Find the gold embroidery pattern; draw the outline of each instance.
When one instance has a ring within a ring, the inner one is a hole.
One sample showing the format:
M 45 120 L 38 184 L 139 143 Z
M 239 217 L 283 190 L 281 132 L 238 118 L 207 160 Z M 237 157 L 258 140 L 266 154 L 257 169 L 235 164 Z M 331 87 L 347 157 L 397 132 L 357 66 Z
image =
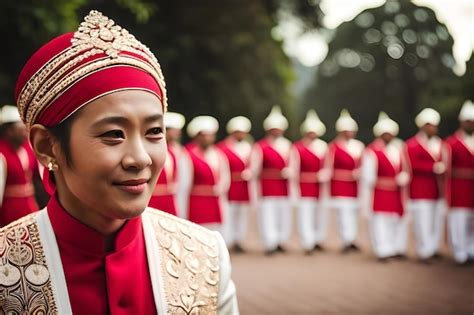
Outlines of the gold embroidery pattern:
M 217 301 L 219 285 L 219 251 L 216 238 L 211 232 L 201 227 L 162 212 L 154 210 L 148 211 L 152 220 L 160 251 L 160 261 L 164 284 L 164 289 L 168 306 L 168 313 L 173 315 L 188 314 L 217 314 Z
M 46 263 L 44 252 L 40 241 L 38 229 L 35 218 L 35 213 L 21 219 L 1 229 L 0 230 L 0 313 L 9 314 L 57 314 L 57 308 L 52 289 L 50 275 Z
M 101 69 L 121 65 L 125 65 L 141 69 L 153 76 L 163 93 L 163 106 L 166 111 L 167 105 L 166 87 L 160 64 L 149 48 L 137 40 L 134 36 L 98 11 L 93 10 L 85 18 L 71 40 L 71 46 L 52 58 L 30 78 L 21 91 L 17 102 L 20 114 L 27 126 L 34 122 L 39 115 L 43 111 L 66 90 L 81 79 Z

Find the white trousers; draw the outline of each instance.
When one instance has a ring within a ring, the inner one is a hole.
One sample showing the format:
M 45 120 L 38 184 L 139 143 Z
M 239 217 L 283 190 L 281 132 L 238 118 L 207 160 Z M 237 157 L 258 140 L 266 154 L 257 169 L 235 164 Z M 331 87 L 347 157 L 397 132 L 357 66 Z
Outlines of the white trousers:
M 242 243 L 246 235 L 248 218 L 249 206 L 249 202 L 237 202 L 229 201 L 228 206 L 228 212 L 226 216 L 226 219 L 223 225 L 223 230 L 224 238 L 228 247 L 230 247 L 237 243 Z
M 407 221 L 405 216 L 400 217 L 397 213 L 393 213 L 373 212 L 370 221 L 371 241 L 375 255 L 379 258 L 385 258 L 405 253 L 407 245 Z
M 321 202 L 314 198 L 301 197 L 298 203 L 298 231 L 302 247 L 306 250 L 310 250 L 314 248 L 314 246 L 321 243 L 326 238 L 327 230 L 327 207 L 322 207 Z
M 474 209 L 466 208 L 451 208 L 448 217 L 448 222 L 449 236 L 451 247 L 455 261 L 459 263 L 464 263 L 470 259 L 474 259 Z
M 258 213 L 258 223 L 259 229 L 265 250 L 275 250 L 279 244 L 286 242 L 290 238 L 292 221 L 292 215 L 290 202 L 288 197 L 261 197 L 260 210 Z
M 331 202 L 332 208 L 336 210 L 337 218 L 337 223 L 339 235 L 344 246 L 346 246 L 354 243 L 357 236 L 358 228 L 358 209 L 359 205 L 357 199 L 349 197 L 334 197 Z
M 418 256 L 423 259 L 431 257 L 438 251 L 443 234 L 444 212 L 442 200 L 424 200 L 411 200 L 411 207 L 413 214 L 413 219 L 415 234 L 416 248 Z

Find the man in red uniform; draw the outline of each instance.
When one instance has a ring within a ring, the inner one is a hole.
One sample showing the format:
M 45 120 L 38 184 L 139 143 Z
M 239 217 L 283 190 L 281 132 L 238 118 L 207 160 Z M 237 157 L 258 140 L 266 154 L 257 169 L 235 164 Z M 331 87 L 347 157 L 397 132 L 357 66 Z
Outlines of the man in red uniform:
M 360 174 L 360 161 L 364 148 L 364 144 L 354 138 L 358 130 L 358 126 L 356 122 L 350 115 L 348 111 L 343 109 L 336 123 L 336 129 L 338 136 L 329 144 L 328 161 L 328 166 L 331 170 L 331 181 L 330 185 L 331 203 L 331 207 L 337 211 L 337 218 L 339 234 L 343 244 L 343 252 L 347 252 L 353 250 L 358 250 L 358 247 L 354 243 L 357 236 L 358 224 L 358 210 L 359 206 L 358 191 L 358 182 Z
M 1 109 L 0 120 L 0 215 L 0 228 L 26 215 L 38 210 L 38 206 L 35 200 L 35 192 L 33 182 L 34 176 L 38 176 L 38 164 L 30 145 L 27 139 L 28 137 L 26 128 L 20 117 L 16 106 L 6 105 Z
M 474 104 L 470 101 L 466 101 L 463 106 L 459 114 L 460 128 L 452 135 L 445 140 L 445 152 L 444 157 L 447 164 L 447 199 L 449 208 L 448 221 L 448 228 L 450 241 L 453 254 L 455 261 L 461 264 L 465 263 L 469 260 L 474 260 Z
M 219 125 L 217 120 L 210 116 L 197 116 L 191 120 L 187 128 L 188 134 L 193 140 L 185 146 L 185 151 L 182 155 L 180 163 L 178 186 L 178 202 L 181 213 L 188 219 L 193 222 L 204 226 L 210 229 L 223 233 L 222 226 L 226 219 L 228 202 L 227 201 L 227 194 L 230 183 L 230 174 L 228 162 L 225 156 L 214 144 Z
M 259 205 L 258 216 L 258 223 L 261 236 L 266 253 L 270 255 L 278 251 L 284 251 L 282 244 L 286 242 L 290 237 L 292 221 L 291 205 L 289 195 L 289 179 L 291 176 L 289 166 L 289 159 L 291 147 L 291 142 L 283 136 L 284 132 L 288 126 L 288 120 L 282 115 L 281 110 L 278 106 L 274 106 L 269 115 L 263 122 L 263 126 L 266 132 L 266 136 L 255 144 L 251 156 L 251 165 L 252 175 L 254 179 L 258 180 L 256 187 Z
M 413 137 L 406 141 L 406 147 L 411 176 L 411 180 L 409 189 L 410 207 L 413 213 L 413 220 L 414 224 L 417 253 L 421 260 L 426 262 L 437 254 L 442 236 L 444 213 L 445 211 L 442 193 L 443 187 L 442 177 L 446 170 L 446 165 L 442 162 L 441 147 L 442 141 L 437 135 L 438 125 L 440 121 L 440 114 L 431 108 L 425 108 L 415 117 L 415 122 L 420 131 Z
M 318 138 L 324 135 L 326 129 L 314 110 L 309 110 L 305 120 L 301 126 L 302 139 L 294 143 L 290 158 L 290 167 L 293 173 L 291 188 L 292 201 L 297 205 L 298 211 L 298 229 L 300 238 L 300 242 L 307 254 L 311 254 L 315 250 L 322 250 L 321 243 L 325 240 L 327 228 L 327 215 L 328 183 L 330 174 L 329 170 L 325 168 L 325 161 L 328 145 L 322 140 Z
M 381 112 L 378 120 L 373 129 L 376 138 L 367 148 L 363 156 L 361 174 L 361 197 L 364 209 L 370 211 L 369 219 L 372 244 L 375 255 L 382 261 L 388 258 L 405 255 L 407 236 L 407 221 L 404 215 L 404 205 L 406 197 L 404 189 L 409 182 L 409 173 L 403 169 L 405 164 L 402 159 L 404 152 L 404 142 L 396 138 L 399 128 L 397 123 L 389 118 L 385 113 Z
M 251 149 L 251 145 L 246 139 L 251 129 L 251 123 L 248 118 L 241 116 L 237 116 L 228 121 L 226 129 L 229 136 L 217 145 L 226 156 L 229 164 L 231 175 L 231 182 L 227 197 L 229 202 L 227 219 L 224 223 L 224 235 L 228 248 L 232 249 L 236 252 L 244 252 L 241 245 L 244 240 L 246 234 L 249 208 L 251 203 L 251 195 L 249 189 L 249 181 L 251 174 L 249 167 Z
M 178 113 L 171 112 L 167 112 L 164 117 L 164 121 L 166 130 L 167 150 L 167 157 L 163 168 L 158 179 L 155 189 L 149 203 L 149 206 L 169 213 L 175 215 L 178 213 L 176 202 L 177 176 L 178 167 L 177 162 L 180 156 L 182 148 L 180 142 L 181 134 L 181 130 L 185 124 L 185 120 L 184 116 Z

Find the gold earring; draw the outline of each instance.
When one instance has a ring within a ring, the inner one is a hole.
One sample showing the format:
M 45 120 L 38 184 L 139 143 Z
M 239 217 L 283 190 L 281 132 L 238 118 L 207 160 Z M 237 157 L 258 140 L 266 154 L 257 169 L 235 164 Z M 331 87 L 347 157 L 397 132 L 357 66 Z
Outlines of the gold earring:
M 48 164 L 47 166 L 49 171 L 54 171 L 58 170 L 59 167 L 56 161 L 55 160 L 51 160 Z

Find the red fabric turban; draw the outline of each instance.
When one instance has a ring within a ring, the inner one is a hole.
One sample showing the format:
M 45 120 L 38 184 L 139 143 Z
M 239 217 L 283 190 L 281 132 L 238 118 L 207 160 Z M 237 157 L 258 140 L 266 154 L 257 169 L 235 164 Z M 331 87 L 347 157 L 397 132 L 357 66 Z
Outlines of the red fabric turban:
M 147 47 L 141 43 L 132 35 L 99 12 L 91 11 L 75 33 L 64 34 L 52 40 L 40 48 L 28 61 L 21 72 L 16 87 L 15 96 L 21 117 L 28 128 L 36 122 L 49 127 L 56 126 L 83 106 L 100 97 L 116 91 L 129 90 L 144 90 L 154 94 L 161 100 L 165 111 L 167 104 L 165 84 L 159 63 Z

